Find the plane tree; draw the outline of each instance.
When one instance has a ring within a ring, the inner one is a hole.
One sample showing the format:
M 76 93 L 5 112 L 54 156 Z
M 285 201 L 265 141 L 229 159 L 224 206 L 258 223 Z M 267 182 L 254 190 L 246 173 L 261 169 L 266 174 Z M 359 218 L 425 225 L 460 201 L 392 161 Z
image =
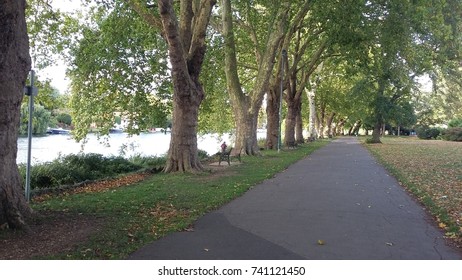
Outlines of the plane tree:
M 256 134 L 258 117 L 265 94 L 270 92 L 268 99 L 272 99 L 273 104 L 277 104 L 279 99 L 274 84 L 270 89 L 270 80 L 274 72 L 275 62 L 279 60 L 285 33 L 291 28 L 291 18 L 294 26 L 302 21 L 310 6 L 311 1 L 306 1 L 302 3 L 294 3 L 290 1 L 258 1 L 252 4 L 247 1 L 238 2 L 232 6 L 230 0 L 223 0 L 222 12 L 223 20 L 222 32 L 224 40 L 225 64 L 227 87 L 234 112 L 236 127 L 236 152 L 242 151 L 248 155 L 259 155 Z M 271 134 L 274 129 L 274 125 L 269 129 Z M 267 116 L 274 118 L 274 113 Z M 277 65 L 283 65 L 279 61 Z
M 103 128 L 103 133 L 107 133 L 114 118 L 114 111 L 121 111 L 129 121 L 129 131 L 134 133 L 147 125 L 146 120 L 153 119 L 144 117 L 150 112 L 165 108 L 164 99 L 170 100 L 172 116 L 172 134 L 165 172 L 195 172 L 203 169 L 198 157 L 197 142 L 198 114 L 200 105 L 205 96 L 200 75 L 206 52 L 207 27 L 216 0 L 184 1 L 159 0 L 155 5 L 149 1 L 128 0 L 126 1 L 99 1 L 105 5 L 100 5 L 94 17 L 99 28 L 90 25 L 85 29 L 84 38 L 75 52 L 75 68 L 71 71 L 74 109 L 74 117 L 79 124 L 76 133 L 82 137 L 87 133 L 89 123 L 95 122 Z M 170 92 L 170 97 L 163 95 Z
M 28 72 L 31 66 L 31 61 L 29 53 L 29 45 L 25 17 L 26 1 L 22 0 L 6 0 L 0 2 L 0 229 L 9 228 L 22 229 L 27 227 L 26 220 L 33 212 L 26 202 L 16 161 L 17 153 L 17 141 L 20 118 L 20 108 L 23 97 L 24 88 Z
M 380 131 L 385 121 L 389 108 L 388 104 L 396 104 L 413 92 L 416 77 L 430 72 L 438 65 L 444 65 L 460 55 L 453 46 L 459 35 L 454 34 L 455 29 L 451 27 L 453 21 L 459 20 L 460 15 L 454 14 L 461 10 L 458 1 L 425 1 L 413 2 L 388 0 L 380 2 L 371 1 L 367 3 L 366 8 L 365 19 L 371 36 L 367 67 L 364 68 L 365 77 L 375 89 L 375 95 L 371 106 L 374 110 L 375 124 L 371 142 L 380 143 Z

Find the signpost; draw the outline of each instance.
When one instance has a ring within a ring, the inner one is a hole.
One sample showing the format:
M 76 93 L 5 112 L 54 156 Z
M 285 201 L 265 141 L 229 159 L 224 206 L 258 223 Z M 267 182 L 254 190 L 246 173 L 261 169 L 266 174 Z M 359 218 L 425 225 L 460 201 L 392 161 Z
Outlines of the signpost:
M 30 182 L 31 160 L 31 155 L 32 133 L 32 128 L 34 105 L 34 96 L 38 95 L 38 90 L 35 86 L 34 88 L 35 71 L 31 69 L 30 74 L 30 86 L 26 86 L 24 89 L 25 96 L 29 96 L 29 109 L 28 132 L 28 153 L 27 157 L 26 176 L 25 196 L 28 203 L 30 200 Z

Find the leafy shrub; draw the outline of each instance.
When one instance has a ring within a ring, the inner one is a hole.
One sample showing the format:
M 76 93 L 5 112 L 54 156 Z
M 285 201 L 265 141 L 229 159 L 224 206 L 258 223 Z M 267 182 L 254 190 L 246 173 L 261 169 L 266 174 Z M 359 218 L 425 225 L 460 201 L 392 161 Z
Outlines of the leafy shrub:
M 140 166 L 144 168 L 152 168 L 159 169 L 164 167 L 166 163 L 166 157 L 146 157 L 139 155 L 137 155 L 132 157 L 128 160 L 134 164 L 138 166 Z
M 447 129 L 442 132 L 442 137 L 444 140 L 451 141 L 462 141 L 462 127 L 453 127 Z
M 68 114 L 64 113 L 60 113 L 56 118 L 59 123 L 62 123 L 67 125 L 70 126 L 72 122 L 72 117 Z
M 423 139 L 435 139 L 439 136 L 441 132 L 438 128 L 424 127 L 420 127 L 416 129 L 416 130 L 418 138 Z
M 462 118 L 458 119 L 454 119 L 450 121 L 449 120 L 448 126 L 449 128 L 462 127 Z
M 366 138 L 365 141 L 366 144 L 377 144 L 377 142 L 376 142 L 371 138 Z
M 104 178 L 113 177 L 117 175 L 139 170 L 143 167 L 121 157 L 104 157 L 99 154 L 91 154 L 73 154 L 58 158 L 51 162 L 43 163 L 35 165 L 31 170 L 31 176 L 30 180 L 32 188 L 51 188 L 83 182 L 87 180 L 95 180 Z M 20 165 L 20 173 L 25 179 L 25 165 Z
M 207 152 L 203 150 L 198 149 L 198 156 L 200 160 L 203 160 L 208 158 L 209 156 Z

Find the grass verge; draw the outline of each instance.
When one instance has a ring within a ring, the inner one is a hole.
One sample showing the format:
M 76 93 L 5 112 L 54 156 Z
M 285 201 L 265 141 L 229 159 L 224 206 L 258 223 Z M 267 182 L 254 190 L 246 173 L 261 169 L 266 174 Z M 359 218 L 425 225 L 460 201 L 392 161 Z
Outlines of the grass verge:
M 448 237 L 454 240 L 459 247 L 462 247 L 462 143 L 436 140 L 422 140 L 411 137 L 386 137 L 382 139 L 383 144 L 379 144 L 365 145 L 374 156 L 398 179 L 401 184 L 418 198 L 427 208 L 435 218 L 440 228 L 444 229 Z
M 305 157 L 317 149 L 327 144 L 329 141 L 317 141 L 309 144 L 301 145 L 296 149 L 290 150 L 284 150 L 279 153 L 275 151 L 263 151 L 262 157 L 244 157 L 242 164 L 199 174 L 156 174 L 141 182 L 128 186 L 95 193 L 84 193 L 60 196 L 32 204 L 33 208 L 39 213 L 62 212 L 73 215 L 96 217 L 106 221 L 99 231 L 68 253 L 43 256 L 39 258 L 64 259 L 124 259 L 130 254 L 144 245 L 174 231 L 188 230 L 193 222 L 206 213 L 219 207 L 244 193 L 254 185 L 277 174 L 293 163 Z

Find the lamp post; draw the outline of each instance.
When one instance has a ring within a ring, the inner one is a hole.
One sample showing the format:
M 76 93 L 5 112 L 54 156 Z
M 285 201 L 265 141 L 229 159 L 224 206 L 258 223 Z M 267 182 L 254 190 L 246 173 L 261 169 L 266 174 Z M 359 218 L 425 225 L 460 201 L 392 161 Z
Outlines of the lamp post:
M 281 131 L 282 115 L 282 100 L 283 92 L 284 74 L 284 70 L 285 66 L 284 65 L 285 59 L 287 56 L 287 51 L 284 49 L 282 49 L 281 58 L 281 72 L 280 91 L 279 110 L 279 115 L 278 134 L 278 151 L 279 153 L 282 145 Z
M 32 133 L 32 123 L 33 119 L 34 101 L 34 96 L 38 95 L 38 90 L 35 86 L 34 88 L 35 71 L 31 69 L 30 74 L 30 86 L 26 86 L 24 89 L 24 94 L 29 96 L 29 108 L 28 131 L 28 151 L 27 160 L 26 173 L 26 177 L 25 196 L 27 201 L 30 201 L 30 181 L 31 159 L 31 155 Z

